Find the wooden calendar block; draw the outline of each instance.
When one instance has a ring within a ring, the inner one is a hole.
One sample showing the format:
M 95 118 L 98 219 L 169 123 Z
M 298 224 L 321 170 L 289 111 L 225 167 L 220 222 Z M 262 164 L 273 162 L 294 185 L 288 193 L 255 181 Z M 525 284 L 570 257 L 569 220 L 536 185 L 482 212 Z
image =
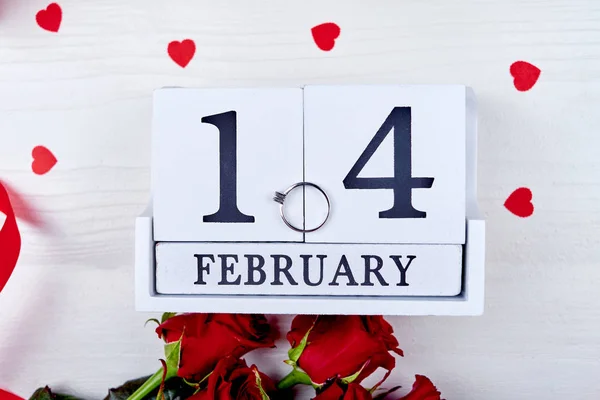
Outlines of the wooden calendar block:
M 466 90 L 465 86 L 422 86 L 416 85 L 360 86 L 308 86 L 304 88 L 305 154 L 305 179 L 321 186 L 331 197 L 332 209 L 329 221 L 318 231 L 306 234 L 306 242 L 349 243 L 382 243 L 461 244 L 465 242 L 465 171 Z M 307 201 L 306 209 L 311 211 L 311 203 Z
M 482 312 L 485 224 L 477 207 L 476 112 L 474 91 L 459 85 L 360 85 L 261 89 L 161 89 L 155 93 L 152 148 L 152 203 L 136 223 L 136 305 L 144 311 L 298 313 L 321 314 L 476 315 Z
M 192 89 L 169 88 L 156 91 L 154 99 L 152 188 L 154 201 L 154 235 L 156 241 L 303 241 L 303 235 L 287 228 L 282 222 L 272 200 L 273 192 L 286 187 L 291 183 L 303 180 L 303 102 L 302 89 Z M 291 207 L 289 211 L 302 221 L 302 207 Z
M 382 245 L 362 244 L 344 245 L 340 244 L 274 243 L 263 244 L 237 243 L 157 243 L 156 248 L 156 286 L 158 294 L 237 295 L 261 295 L 364 296 L 396 297 L 401 296 L 454 296 L 461 292 L 461 268 L 462 250 L 461 245 Z

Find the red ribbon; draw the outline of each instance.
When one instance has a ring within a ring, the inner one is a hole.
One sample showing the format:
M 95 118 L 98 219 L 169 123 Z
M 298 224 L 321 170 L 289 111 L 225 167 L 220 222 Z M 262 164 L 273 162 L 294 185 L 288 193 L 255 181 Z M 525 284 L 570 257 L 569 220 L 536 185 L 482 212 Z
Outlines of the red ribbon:
M 0 400 L 23 400 L 21 397 L 14 394 L 5 390 L 1 389 L 0 390 Z M 0 185 L 1 187 L 1 183 Z
M 15 267 L 20 253 L 21 243 L 21 239 L 14 212 L 7 190 L 0 181 L 0 212 L 4 214 L 6 218 L 3 225 L 0 229 L 0 293 L 8 281 Z

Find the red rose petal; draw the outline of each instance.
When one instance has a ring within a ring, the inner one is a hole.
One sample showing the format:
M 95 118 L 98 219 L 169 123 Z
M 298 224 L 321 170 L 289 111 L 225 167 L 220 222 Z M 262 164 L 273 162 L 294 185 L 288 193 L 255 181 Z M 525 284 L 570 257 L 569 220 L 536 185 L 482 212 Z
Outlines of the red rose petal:
M 405 396 L 398 400 L 441 400 L 441 393 L 437 389 L 433 383 L 426 376 L 420 375 L 416 375 L 414 384 L 413 384 L 411 392 Z

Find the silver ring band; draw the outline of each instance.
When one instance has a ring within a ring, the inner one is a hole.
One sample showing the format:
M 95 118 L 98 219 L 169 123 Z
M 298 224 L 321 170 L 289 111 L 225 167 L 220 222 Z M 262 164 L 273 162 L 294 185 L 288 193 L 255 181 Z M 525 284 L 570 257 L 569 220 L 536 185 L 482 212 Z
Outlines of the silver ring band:
M 287 226 L 291 229 L 297 232 L 302 232 L 304 233 L 313 232 L 321 228 L 326 222 L 330 214 L 331 206 L 330 200 L 328 196 L 322 188 L 315 184 L 310 182 L 299 182 L 294 184 L 288 188 L 283 192 L 275 192 L 275 196 L 273 198 L 274 201 L 280 204 L 280 214 L 282 219 Z M 290 223 L 287 219 L 284 212 L 284 205 L 286 197 L 292 190 L 302 186 L 308 186 L 312 187 L 316 189 L 323 194 L 327 203 L 327 214 L 322 222 L 317 227 L 309 229 L 305 229 L 299 228 Z

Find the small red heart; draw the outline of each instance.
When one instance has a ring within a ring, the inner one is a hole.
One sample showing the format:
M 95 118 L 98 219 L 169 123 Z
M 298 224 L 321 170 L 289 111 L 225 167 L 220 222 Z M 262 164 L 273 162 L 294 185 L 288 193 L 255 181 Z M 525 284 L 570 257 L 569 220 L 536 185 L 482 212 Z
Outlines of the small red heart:
M 178 41 L 173 41 L 169 43 L 168 48 L 168 53 L 172 60 L 184 69 L 192 59 L 195 53 L 196 47 L 194 41 L 190 39 L 186 39 L 180 42 Z
M 542 71 L 536 66 L 524 61 L 517 61 L 512 64 L 510 68 L 510 73 L 514 79 L 514 85 L 517 90 L 522 91 L 527 91 L 531 89 L 536 83 Z
M 324 51 L 328 51 L 332 50 L 335 44 L 335 40 L 339 37 L 341 31 L 340 27 L 336 24 L 332 22 L 328 22 L 312 27 L 311 32 L 314 40 L 318 48 Z
M 57 162 L 57 160 L 53 154 L 50 150 L 43 146 L 36 146 L 32 151 L 33 162 L 32 163 L 32 170 L 35 174 L 42 175 L 47 173 L 54 167 Z
M 46 9 L 39 10 L 36 16 L 36 21 L 39 26 L 44 29 L 51 32 L 58 32 L 61 23 L 62 17 L 62 10 L 60 6 L 56 3 L 50 3 Z
M 509 211 L 518 216 L 524 218 L 533 215 L 534 207 L 532 203 L 532 193 L 530 189 L 525 187 L 521 187 L 512 192 L 506 200 L 504 205 Z

